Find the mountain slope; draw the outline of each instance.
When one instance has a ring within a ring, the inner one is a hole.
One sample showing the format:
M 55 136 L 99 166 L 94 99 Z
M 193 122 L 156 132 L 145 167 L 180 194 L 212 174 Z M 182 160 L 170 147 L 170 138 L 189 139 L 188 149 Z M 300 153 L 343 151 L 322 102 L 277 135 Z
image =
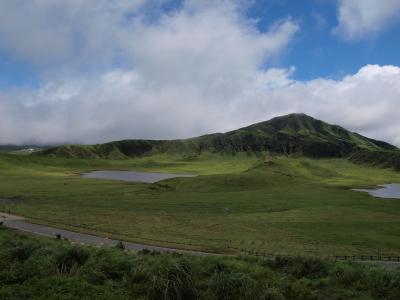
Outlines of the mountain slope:
M 192 156 L 198 155 L 204 152 L 232 154 L 239 152 L 256 153 L 266 152 L 280 154 L 295 154 L 313 157 L 341 157 L 361 151 L 374 152 L 392 152 L 397 153 L 398 149 L 394 146 L 384 142 L 371 139 L 349 131 L 337 125 L 332 125 L 303 114 L 292 114 L 284 116 L 277 117 L 270 120 L 225 133 L 216 133 L 188 139 L 178 140 L 126 140 L 94 145 L 65 145 L 44 150 L 36 155 L 83 158 L 98 158 L 121 159 L 146 155 L 165 153 Z

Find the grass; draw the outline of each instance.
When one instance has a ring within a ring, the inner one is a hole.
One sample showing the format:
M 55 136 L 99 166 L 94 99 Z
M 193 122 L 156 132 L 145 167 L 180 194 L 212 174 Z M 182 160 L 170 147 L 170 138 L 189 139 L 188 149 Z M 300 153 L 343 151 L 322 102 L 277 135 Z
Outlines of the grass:
M 338 262 L 313 258 L 281 257 L 274 259 L 255 258 L 247 256 L 237 257 L 218 257 L 192 256 L 177 254 L 161 254 L 154 252 L 144 251 L 137 253 L 129 253 L 117 248 L 103 249 L 73 245 L 61 240 L 51 240 L 29 236 L 0 227 L 0 299 L 95 299 L 190 300 L 198 299 L 217 300 L 256 299 L 272 299 L 276 300 L 293 299 L 305 300 L 316 299 L 400 299 L 400 270 L 385 270 L 373 265 Z
M 378 184 L 400 182 L 400 173 L 389 170 L 354 164 L 344 159 L 309 159 L 301 157 L 276 157 L 266 162 L 260 157 L 243 155 L 227 156 L 204 154 L 200 157 L 191 159 L 175 156 L 161 155 L 129 160 L 88 160 L 2 155 L 0 157 L 0 198 L 12 200 L 0 202 L 0 209 L 24 216 L 35 222 L 127 240 L 157 245 L 224 253 L 242 253 L 249 250 L 268 253 L 315 256 L 346 255 L 400 255 L 400 201 L 373 198 L 363 193 L 352 192 L 349 188 L 373 186 Z M 87 179 L 80 178 L 77 174 L 94 169 L 122 169 L 188 173 L 202 175 L 194 178 L 176 178 L 153 184 Z

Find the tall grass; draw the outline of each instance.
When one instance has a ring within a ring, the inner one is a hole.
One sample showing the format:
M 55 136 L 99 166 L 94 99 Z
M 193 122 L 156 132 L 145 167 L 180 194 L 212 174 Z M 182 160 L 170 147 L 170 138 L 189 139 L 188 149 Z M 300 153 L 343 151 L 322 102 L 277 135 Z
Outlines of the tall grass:
M 0 228 L 0 299 L 123 299 L 180 300 L 203 299 L 211 300 L 260 299 L 266 300 L 301 299 L 400 299 L 400 270 L 385 270 L 372 265 L 327 261 L 305 257 L 268 259 L 249 257 L 206 257 L 175 254 L 163 254 L 146 251 L 138 253 L 129 253 L 116 248 L 102 249 L 71 245 L 64 241 L 39 239 L 28 237 Z

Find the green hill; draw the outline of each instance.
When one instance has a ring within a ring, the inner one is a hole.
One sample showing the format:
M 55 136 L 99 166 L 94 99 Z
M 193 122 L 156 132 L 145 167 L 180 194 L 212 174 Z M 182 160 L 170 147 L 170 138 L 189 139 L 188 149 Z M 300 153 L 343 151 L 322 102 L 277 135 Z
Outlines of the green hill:
M 193 138 L 177 140 L 125 140 L 93 145 L 65 145 L 47 149 L 35 155 L 78 158 L 92 158 L 123 159 L 147 155 L 160 154 L 176 154 L 188 156 L 196 156 L 205 152 L 210 153 L 233 154 L 240 152 L 252 154 L 261 153 L 282 154 L 289 155 L 293 154 L 311 157 L 342 157 L 361 152 L 378 154 L 382 153 L 392 153 L 396 155 L 400 152 L 396 147 L 384 142 L 371 139 L 349 131 L 337 125 L 332 125 L 303 114 L 292 114 L 284 116 L 277 117 L 270 120 L 225 133 L 211 134 Z

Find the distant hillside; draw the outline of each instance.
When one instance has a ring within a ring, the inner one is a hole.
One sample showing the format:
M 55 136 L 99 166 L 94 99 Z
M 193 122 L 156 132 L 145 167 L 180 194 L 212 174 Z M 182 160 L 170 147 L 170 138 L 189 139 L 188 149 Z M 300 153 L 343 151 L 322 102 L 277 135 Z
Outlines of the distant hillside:
M 377 151 L 362 150 L 352 153 L 348 158 L 353 162 L 360 164 L 364 163 L 378 166 L 382 167 L 386 167 L 393 168 L 398 171 L 400 171 L 400 151 Z
M 5 145 L 0 145 L 0 152 L 5 152 L 17 154 L 26 154 L 33 153 L 33 152 L 48 148 L 48 146 L 28 145 L 14 145 L 9 144 Z
M 94 145 L 65 145 L 47 149 L 35 155 L 78 158 L 92 158 L 123 159 L 140 156 L 164 153 L 173 154 L 180 154 L 190 156 L 195 156 L 204 152 L 230 154 L 234 154 L 238 152 L 257 153 L 269 152 L 267 153 L 289 155 L 293 154 L 311 157 L 342 157 L 362 151 L 366 153 L 397 153 L 399 148 L 384 142 L 370 139 L 336 125 L 332 125 L 303 114 L 289 114 L 243 128 L 225 133 L 216 133 L 188 139 L 176 140 L 126 140 Z

